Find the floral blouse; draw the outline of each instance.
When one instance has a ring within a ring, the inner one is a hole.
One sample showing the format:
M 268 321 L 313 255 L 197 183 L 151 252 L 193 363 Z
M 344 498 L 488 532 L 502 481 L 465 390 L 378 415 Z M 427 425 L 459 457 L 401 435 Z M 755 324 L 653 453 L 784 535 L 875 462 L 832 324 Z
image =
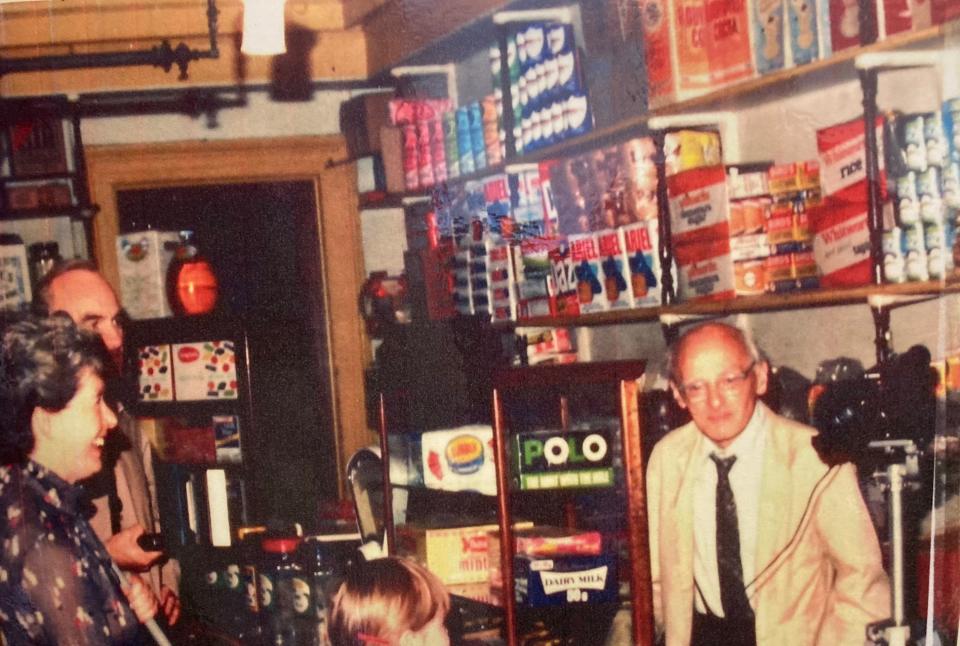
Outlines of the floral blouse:
M 0 628 L 9 646 L 25 644 L 74 645 L 145 644 L 138 621 L 121 590 L 105 548 L 87 523 L 83 489 L 69 484 L 37 463 L 30 461 L 23 465 L 0 466 Z

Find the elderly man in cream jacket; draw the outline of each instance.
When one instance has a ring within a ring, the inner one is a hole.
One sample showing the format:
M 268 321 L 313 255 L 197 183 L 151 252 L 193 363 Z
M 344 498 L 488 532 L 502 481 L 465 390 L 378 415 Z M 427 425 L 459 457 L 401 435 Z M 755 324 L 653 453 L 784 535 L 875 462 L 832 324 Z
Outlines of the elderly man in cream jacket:
M 889 617 L 890 591 L 876 535 L 858 487 L 855 469 L 851 464 L 829 467 L 821 461 L 810 442 L 817 431 L 774 414 L 757 398 L 767 390 L 768 366 L 750 340 L 736 327 L 709 322 L 687 332 L 670 351 L 670 375 L 674 398 L 691 413 L 692 421 L 668 434 L 655 446 L 648 463 L 647 486 L 654 610 L 658 631 L 665 632 L 666 645 L 859 646 L 864 643 L 866 624 Z

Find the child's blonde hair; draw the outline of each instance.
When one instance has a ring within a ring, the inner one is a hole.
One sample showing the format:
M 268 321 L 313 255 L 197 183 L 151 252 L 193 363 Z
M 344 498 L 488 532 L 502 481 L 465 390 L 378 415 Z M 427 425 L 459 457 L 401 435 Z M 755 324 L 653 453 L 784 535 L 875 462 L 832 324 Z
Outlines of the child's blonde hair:
M 388 557 L 363 563 L 350 570 L 334 599 L 330 623 L 330 638 L 334 646 L 383 646 L 396 644 L 406 631 L 418 632 L 436 617 L 444 618 L 450 607 L 449 595 L 440 580 L 433 574 L 414 562 L 403 558 Z

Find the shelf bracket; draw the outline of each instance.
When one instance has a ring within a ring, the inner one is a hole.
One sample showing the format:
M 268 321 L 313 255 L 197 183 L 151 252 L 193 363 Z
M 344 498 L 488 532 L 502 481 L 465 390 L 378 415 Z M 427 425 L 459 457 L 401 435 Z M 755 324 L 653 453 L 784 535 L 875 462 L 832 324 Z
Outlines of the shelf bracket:
M 735 163 L 740 160 L 740 153 L 738 123 L 736 113 L 728 111 L 721 112 L 709 112 L 656 116 L 649 119 L 647 123 L 649 130 L 658 131 L 680 128 L 688 128 L 708 126 L 717 126 L 720 134 L 724 163 Z
M 503 25 L 516 22 L 553 21 L 564 23 L 572 23 L 572 12 L 569 6 L 552 8 L 525 10 L 504 11 L 498 12 L 493 15 L 493 23 L 497 25 Z
M 875 333 L 875 348 L 877 364 L 882 365 L 889 361 L 893 357 L 892 340 L 892 332 L 890 328 L 890 316 L 891 308 L 885 306 L 875 307 L 871 306 L 871 312 L 873 317 Z
M 705 321 L 722 318 L 722 315 L 702 314 L 686 314 L 665 312 L 659 315 L 659 319 L 665 342 L 668 348 L 679 339 L 680 333 L 680 328 L 685 325 L 694 324 Z
M 930 294 L 918 295 L 900 295 L 872 294 L 867 297 L 867 302 L 870 307 L 874 309 L 882 309 L 880 308 L 892 309 L 921 302 L 938 299 L 939 295 Z
M 858 73 L 862 94 L 866 175 L 867 221 L 871 252 L 871 271 L 873 283 L 878 286 L 883 283 L 882 239 L 883 223 L 879 160 L 880 151 L 876 131 L 876 124 L 878 112 L 877 100 L 878 82 L 878 71 L 874 69 L 859 69 Z
M 391 69 L 390 74 L 396 78 L 400 78 L 406 76 L 438 76 L 442 75 L 446 77 L 447 89 L 447 94 L 454 108 L 458 107 L 457 100 L 457 94 L 456 69 L 455 65 L 451 63 L 446 64 L 397 66 Z
M 856 56 L 854 65 L 857 70 L 873 70 L 880 71 L 921 67 L 932 67 L 939 66 L 944 60 L 943 52 L 936 50 L 920 50 L 913 51 L 869 52 Z

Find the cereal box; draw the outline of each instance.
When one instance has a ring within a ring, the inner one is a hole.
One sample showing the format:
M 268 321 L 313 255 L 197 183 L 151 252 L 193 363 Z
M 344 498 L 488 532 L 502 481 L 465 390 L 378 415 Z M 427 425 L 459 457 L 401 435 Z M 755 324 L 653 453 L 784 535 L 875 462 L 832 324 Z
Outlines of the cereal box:
M 675 30 L 673 37 L 672 59 L 677 79 L 677 88 L 682 95 L 709 89 L 711 81 L 708 40 L 704 35 L 709 28 L 707 13 L 706 0 L 672 0 Z
M 623 238 L 623 247 L 630 275 L 630 289 L 634 307 L 655 306 L 661 304 L 661 267 L 659 257 L 659 239 L 658 228 L 659 224 L 656 219 L 624 226 L 619 229 Z
M 237 399 L 238 390 L 234 342 L 227 340 L 174 344 L 172 350 L 174 381 L 174 396 L 177 401 L 187 401 Z
M 570 260 L 573 267 L 576 283 L 576 290 L 580 311 L 584 313 L 608 310 L 608 303 L 604 286 L 600 254 L 597 235 L 592 233 L 568 235 L 568 242 L 570 253 Z
M 763 74 L 785 68 L 786 62 L 785 33 L 784 24 L 784 2 L 780 0 L 754 0 L 750 3 L 751 13 L 751 25 L 754 47 L 754 60 L 757 72 Z
M 801 65 L 809 63 L 822 57 L 820 43 L 820 26 L 818 22 L 818 8 L 822 5 L 826 4 L 827 0 L 787 0 L 786 4 L 787 16 L 788 39 L 789 45 L 788 50 L 789 58 L 793 65 Z
M 166 289 L 167 270 L 180 238 L 178 232 L 166 231 L 141 231 L 118 236 L 116 244 L 121 296 L 125 309 L 133 319 L 159 318 L 173 315 L 167 300 Z

